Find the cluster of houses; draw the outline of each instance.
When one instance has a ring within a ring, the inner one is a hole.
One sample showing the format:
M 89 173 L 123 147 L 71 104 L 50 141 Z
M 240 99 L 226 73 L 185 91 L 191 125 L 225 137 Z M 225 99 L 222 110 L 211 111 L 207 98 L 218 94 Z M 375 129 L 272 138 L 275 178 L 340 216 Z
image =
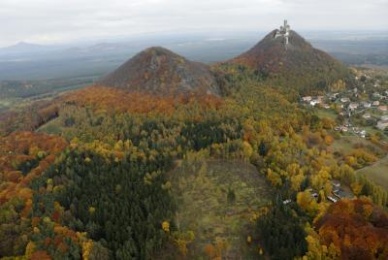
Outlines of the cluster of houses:
M 334 106 L 339 115 L 350 118 L 355 114 L 362 115 L 361 117 L 366 120 L 372 119 L 377 121 L 376 128 L 384 131 L 388 126 L 388 90 L 384 91 L 381 93 L 375 92 L 370 96 L 370 100 L 365 100 L 359 101 L 359 96 L 354 94 L 358 92 L 356 87 L 355 90 L 349 91 L 342 93 L 331 93 L 325 96 L 305 96 L 301 98 L 300 102 L 308 106 L 317 106 L 325 109 L 329 109 Z M 335 130 L 345 132 L 351 131 L 361 137 L 365 138 L 366 134 L 366 131 L 355 127 L 350 128 L 348 125 L 337 126 Z
M 354 194 L 349 190 L 346 190 L 342 187 L 340 182 L 336 180 L 332 180 L 331 182 L 332 186 L 332 194 L 327 196 L 326 195 L 327 200 L 333 203 L 334 203 L 341 199 L 346 198 L 350 199 L 354 198 Z M 319 196 L 319 193 L 315 190 L 311 188 L 307 189 L 313 199 L 318 200 Z M 287 199 L 283 201 L 283 204 L 286 205 L 292 202 L 292 200 L 291 199 Z
M 360 129 L 359 127 L 355 127 L 350 124 L 346 124 L 344 125 L 343 125 L 335 127 L 335 129 L 336 131 L 345 132 L 351 131 L 353 133 L 361 137 L 361 138 L 365 138 L 367 133 L 366 130 Z
M 328 200 L 334 203 L 343 198 L 354 198 L 354 194 L 353 193 L 349 191 L 345 191 L 341 186 L 341 184 L 339 181 L 333 180 L 332 183 L 332 195 L 327 197 Z
M 314 96 L 316 97 L 310 96 L 305 96 L 304 98 L 303 96 L 301 101 L 306 104 L 313 106 L 319 105 L 324 108 L 329 109 L 330 107 L 329 105 L 325 103 L 325 97 L 323 96 Z
M 376 127 L 381 130 L 386 130 L 384 129 L 388 128 L 388 115 L 383 115 L 377 123 Z

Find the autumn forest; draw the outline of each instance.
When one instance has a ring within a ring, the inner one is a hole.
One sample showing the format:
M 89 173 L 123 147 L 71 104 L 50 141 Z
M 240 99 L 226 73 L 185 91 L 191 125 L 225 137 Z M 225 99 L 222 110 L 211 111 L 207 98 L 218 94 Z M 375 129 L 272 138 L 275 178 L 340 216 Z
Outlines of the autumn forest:
M 103 82 L 30 105 L 1 115 L 0 156 L 0 258 L 5 259 L 388 259 L 388 191 L 365 176 L 357 174 L 356 169 L 372 164 L 386 155 L 388 148 L 380 135 L 372 135 L 367 144 L 361 141 L 347 151 L 336 151 L 336 144 L 341 136 L 334 131 L 337 121 L 297 103 L 302 94 L 323 95 L 328 87 L 336 85 L 341 78 L 350 88 L 353 84 L 351 72 L 335 61 L 325 62 L 329 57 L 316 53 L 295 34 L 295 52 L 277 54 L 266 48 L 257 61 L 251 54 L 247 63 L 242 55 L 234 62 L 217 64 L 208 69 L 167 53 L 161 49 L 147 51 L 147 71 L 115 88 Z M 151 91 L 141 91 L 141 85 L 131 88 L 143 79 L 149 87 L 159 86 Z M 195 85 L 203 86 L 212 85 L 205 91 L 181 91 Z M 280 44 L 267 38 L 263 46 Z M 266 62 L 261 69 L 250 67 L 262 61 Z M 142 56 L 137 56 L 136 66 L 141 67 Z M 344 195 L 335 197 L 339 185 Z M 108 82 L 117 82 L 113 73 Z M 169 69 L 179 73 L 171 77 Z M 197 78 L 206 72 L 206 79 Z

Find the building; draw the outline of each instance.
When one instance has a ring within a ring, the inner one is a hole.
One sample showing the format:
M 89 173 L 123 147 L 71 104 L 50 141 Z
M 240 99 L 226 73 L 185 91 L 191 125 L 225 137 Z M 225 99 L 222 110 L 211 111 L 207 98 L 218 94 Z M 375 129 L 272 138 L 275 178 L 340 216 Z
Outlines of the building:
M 304 96 L 306 97 L 302 97 L 302 101 L 305 102 L 309 102 L 313 99 L 312 98 L 311 96 Z
M 332 196 L 327 196 L 327 199 L 332 202 L 335 203 L 337 202 L 337 199 Z
M 388 127 L 388 120 L 382 120 L 378 121 L 378 122 L 376 126 L 378 129 L 383 130 Z
M 284 20 L 284 25 L 279 27 L 281 28 L 277 30 L 274 36 L 274 38 L 283 37 L 285 41 L 284 42 L 286 49 L 289 42 L 290 26 L 287 22 L 287 20 Z
M 371 103 L 369 102 L 363 101 L 365 102 L 362 102 L 363 107 L 366 108 L 370 108 L 371 107 Z
M 352 111 L 356 110 L 358 108 L 359 104 L 357 103 L 350 103 L 349 106 L 349 110 Z
M 366 119 L 370 119 L 371 118 L 371 114 L 369 113 L 364 113 L 366 114 L 362 115 L 362 118 Z

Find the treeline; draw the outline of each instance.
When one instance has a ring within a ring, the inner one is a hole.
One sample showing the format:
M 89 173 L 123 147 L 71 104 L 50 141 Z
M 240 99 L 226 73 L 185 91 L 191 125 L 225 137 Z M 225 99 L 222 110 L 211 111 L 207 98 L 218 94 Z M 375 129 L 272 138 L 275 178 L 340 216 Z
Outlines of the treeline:
M 22 108 L 18 111 L 7 111 L 0 115 L 1 122 L 0 123 L 0 136 L 5 136 L 13 132 L 20 131 L 35 131 L 41 126 L 50 121 L 58 117 L 59 107 L 55 101 L 40 101 Z
M 91 78 L 73 78 L 71 79 L 56 79 L 33 81 L 17 81 L 5 80 L 0 82 L 0 98 L 27 98 L 52 92 L 66 89 L 70 87 L 74 88 L 75 86 L 78 87 L 84 86 L 93 82 Z
M 301 257 L 307 253 L 307 243 L 305 239 L 306 235 L 303 218 L 297 213 L 298 209 L 298 205 L 294 204 L 285 204 L 278 198 L 274 200 L 274 204 L 269 211 L 269 212 L 260 217 L 257 222 L 256 231 L 259 237 L 259 242 L 265 249 L 266 255 L 269 255 L 273 259 L 293 259 L 296 257 Z

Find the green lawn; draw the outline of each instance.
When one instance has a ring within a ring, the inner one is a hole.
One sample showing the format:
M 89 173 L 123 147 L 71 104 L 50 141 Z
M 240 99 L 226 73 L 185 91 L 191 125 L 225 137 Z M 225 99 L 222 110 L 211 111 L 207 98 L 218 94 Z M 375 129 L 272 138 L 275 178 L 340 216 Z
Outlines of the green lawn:
M 252 218 L 259 208 L 268 204 L 271 195 L 270 188 L 266 183 L 264 177 L 260 175 L 254 166 L 241 161 L 204 161 L 188 164 L 184 161 L 180 167 L 170 173 L 173 193 L 178 203 L 178 211 L 176 219 L 179 230 L 188 231 L 193 231 L 195 235 L 195 241 L 188 246 L 188 259 L 207 259 L 203 249 L 209 244 L 217 245 L 217 241 L 222 241 L 225 247 L 222 251 L 222 257 L 226 259 L 243 259 L 251 258 L 250 253 L 255 249 L 248 246 L 246 240 L 254 224 Z M 235 195 L 235 202 L 228 201 L 227 196 L 228 190 L 232 190 Z
M 59 135 L 62 133 L 62 128 L 60 124 L 61 123 L 59 118 L 55 118 L 57 119 L 54 119 L 41 126 L 41 127 L 37 129 L 37 132 L 43 132 L 48 134 L 52 134 Z
M 347 154 L 351 152 L 352 149 L 354 149 L 354 145 L 361 144 L 366 146 L 371 145 L 375 146 L 369 141 L 363 138 L 353 135 L 351 136 L 341 136 L 341 138 L 340 139 L 336 139 L 332 145 L 333 152 L 339 152 L 343 154 Z M 382 150 L 377 147 L 375 148 L 380 150 Z
M 329 109 L 320 108 L 315 110 L 318 117 L 323 118 L 328 118 L 334 120 L 336 120 L 337 116 L 337 113 L 334 111 L 330 109 Z
M 380 155 L 387 154 L 381 148 L 375 145 L 369 141 L 365 139 L 355 136 L 343 136 L 339 139 L 334 141 L 332 145 L 333 152 L 338 152 L 343 155 L 349 154 L 354 148 L 356 144 L 361 144 L 367 147 L 373 148 L 377 153 L 376 155 Z M 363 174 L 372 181 L 388 190 L 388 157 L 384 157 L 371 166 L 368 166 L 357 171 L 358 174 Z
M 362 174 L 366 176 L 372 181 L 381 186 L 387 190 L 388 190 L 388 157 L 385 157 L 385 158 L 379 161 L 375 164 L 372 166 L 363 168 L 356 172 L 359 174 Z

